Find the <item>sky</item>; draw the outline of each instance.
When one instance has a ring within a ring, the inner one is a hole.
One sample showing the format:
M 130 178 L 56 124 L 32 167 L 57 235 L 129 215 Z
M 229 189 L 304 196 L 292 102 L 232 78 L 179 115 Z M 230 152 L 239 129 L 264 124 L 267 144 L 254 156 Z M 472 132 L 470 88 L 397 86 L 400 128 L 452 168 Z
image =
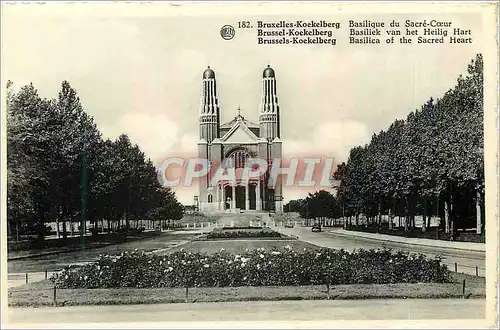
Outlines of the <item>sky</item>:
M 133 7 L 125 11 L 99 10 L 75 4 L 70 8 L 46 6 L 37 10 L 36 6 L 2 5 L 2 80 L 12 80 L 16 88 L 32 82 L 43 97 L 56 97 L 62 81 L 68 80 L 80 97 L 85 110 L 94 118 L 104 137 L 113 139 L 124 132 L 157 164 L 171 155 L 196 154 L 202 71 L 209 65 L 215 70 L 222 122 L 230 121 L 237 113 L 238 105 L 244 118 L 257 122 L 261 97 L 262 71 L 268 63 L 275 69 L 282 122 L 281 130 L 284 156 L 305 153 L 334 157 L 337 162 L 346 161 L 351 147 L 368 143 L 373 133 L 385 129 L 396 119 L 402 119 L 426 102 L 429 97 L 437 98 L 454 86 L 458 75 L 466 73 L 467 65 L 482 48 L 481 17 L 473 14 L 448 15 L 441 13 L 416 15 L 372 14 L 356 15 L 345 13 L 322 15 L 272 10 L 264 11 L 241 10 L 236 14 L 223 10 L 197 15 L 195 11 L 164 10 L 158 6 Z M 351 45 L 347 43 L 348 19 L 358 20 L 427 19 L 451 20 L 455 26 L 472 30 L 474 41 L 469 45 Z M 282 46 L 257 44 L 255 29 L 237 30 L 234 40 L 222 40 L 219 29 L 226 24 L 236 25 L 238 20 L 265 21 L 308 19 L 339 21 L 343 26 L 333 34 L 338 38 L 336 46 Z M 192 203 L 196 188 L 175 189 L 182 203 Z M 284 200 L 301 197 L 301 193 L 284 190 Z

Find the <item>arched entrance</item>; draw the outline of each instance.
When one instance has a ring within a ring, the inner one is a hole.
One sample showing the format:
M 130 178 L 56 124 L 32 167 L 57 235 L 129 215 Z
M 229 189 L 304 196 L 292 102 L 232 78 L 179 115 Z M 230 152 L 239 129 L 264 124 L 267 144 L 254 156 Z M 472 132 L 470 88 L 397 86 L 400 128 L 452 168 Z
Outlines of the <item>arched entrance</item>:
M 259 182 L 253 181 L 246 185 L 245 183 L 240 181 L 235 185 L 231 182 L 222 182 L 217 185 L 217 201 L 218 205 L 216 209 L 223 210 L 237 209 L 242 210 L 262 210 L 263 206 L 262 202 L 261 193 L 262 187 Z
M 224 203 L 224 209 L 231 209 L 232 193 L 232 187 L 228 185 L 224 187 L 224 194 L 225 198 Z
M 256 207 L 257 203 L 256 196 L 257 198 L 256 189 L 258 188 L 256 184 L 250 184 L 249 186 L 248 184 L 249 192 L 249 209 L 251 210 L 255 210 L 258 208 Z
M 245 210 L 245 186 L 236 186 L 236 208 L 238 208 L 242 210 Z

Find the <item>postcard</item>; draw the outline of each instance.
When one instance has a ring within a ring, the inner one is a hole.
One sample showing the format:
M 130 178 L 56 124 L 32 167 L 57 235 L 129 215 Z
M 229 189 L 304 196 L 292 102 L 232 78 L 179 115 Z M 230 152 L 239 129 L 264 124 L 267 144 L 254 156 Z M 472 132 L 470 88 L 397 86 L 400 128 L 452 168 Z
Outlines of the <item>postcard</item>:
M 359 2 L 129 2 L 2 2 L 2 227 L 2 323 L 11 328 L 157 328 L 494 328 L 498 327 L 498 3 L 489 2 Z

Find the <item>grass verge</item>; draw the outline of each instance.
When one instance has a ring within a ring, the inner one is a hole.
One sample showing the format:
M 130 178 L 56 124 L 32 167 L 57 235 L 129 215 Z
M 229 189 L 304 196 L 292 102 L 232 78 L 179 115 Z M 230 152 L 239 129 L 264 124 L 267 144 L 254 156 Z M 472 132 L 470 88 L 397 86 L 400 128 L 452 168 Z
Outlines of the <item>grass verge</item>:
M 454 273 L 454 283 L 422 283 L 374 284 L 339 285 L 331 287 L 328 295 L 326 286 L 249 287 L 227 287 L 189 288 L 186 300 L 186 290 L 182 288 L 163 288 L 151 289 L 129 288 L 97 289 L 58 289 L 56 293 L 57 306 L 96 305 L 145 304 L 166 303 L 176 303 L 250 301 L 305 300 L 340 299 L 412 299 L 462 298 L 462 285 L 464 278 L 466 283 L 466 298 L 485 298 L 485 278 L 462 274 Z M 17 287 L 8 290 L 8 306 L 13 307 L 32 307 L 53 306 L 53 286 L 50 281 L 46 280 L 40 282 L 32 283 Z

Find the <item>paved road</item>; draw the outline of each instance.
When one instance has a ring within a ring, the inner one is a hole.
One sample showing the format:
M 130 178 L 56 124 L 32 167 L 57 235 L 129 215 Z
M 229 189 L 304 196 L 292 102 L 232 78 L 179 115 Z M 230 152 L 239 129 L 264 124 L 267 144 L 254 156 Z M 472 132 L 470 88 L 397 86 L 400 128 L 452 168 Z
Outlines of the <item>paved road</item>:
M 186 240 L 193 235 L 199 232 L 182 231 L 178 233 L 165 233 L 159 237 L 134 241 L 115 245 L 111 245 L 99 248 L 85 250 L 66 252 L 55 255 L 50 255 L 18 260 L 14 260 L 8 261 L 7 265 L 9 274 L 20 273 L 30 273 L 60 270 L 69 264 L 76 264 L 88 262 L 97 259 L 101 253 L 103 255 L 109 254 L 110 255 L 120 254 L 125 251 L 130 251 L 136 249 L 143 249 L 147 251 L 151 251 L 163 249 L 174 246 Z
M 408 251 L 412 253 L 422 253 L 432 258 L 439 254 L 445 258 L 444 263 L 446 263 L 451 270 L 454 270 L 454 263 L 458 263 L 458 271 L 464 273 L 475 275 L 475 266 L 478 266 L 479 276 L 485 276 L 485 253 L 480 251 L 470 251 L 435 247 L 411 245 L 397 242 L 390 242 L 361 237 L 357 237 L 333 233 L 328 231 L 318 232 L 311 232 L 311 227 L 302 227 L 298 226 L 293 228 L 278 228 L 279 231 L 297 236 L 302 240 L 317 245 L 326 247 L 351 251 L 355 249 L 370 249 L 386 247 L 395 250 L 401 250 Z M 337 230 L 342 232 L 342 229 Z
M 460 299 L 442 299 L 436 300 L 411 299 L 407 300 L 337 300 L 252 302 L 210 303 L 148 305 L 96 306 L 80 306 L 55 308 L 51 307 L 34 309 L 30 308 L 8 308 L 9 323 L 43 323 L 45 327 L 53 324 L 83 322 L 160 322 L 261 321 L 293 321 L 346 320 L 399 320 L 434 319 L 485 319 L 485 300 L 481 299 L 464 300 Z

